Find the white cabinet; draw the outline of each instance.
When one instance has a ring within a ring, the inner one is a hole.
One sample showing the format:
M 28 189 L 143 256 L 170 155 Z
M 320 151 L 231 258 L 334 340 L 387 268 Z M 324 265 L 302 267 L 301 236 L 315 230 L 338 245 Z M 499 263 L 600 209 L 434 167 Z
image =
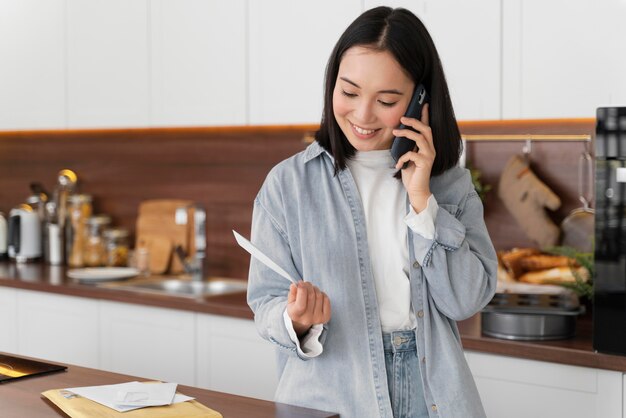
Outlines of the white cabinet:
M 195 314 L 191 312 L 105 301 L 100 301 L 100 320 L 99 325 L 101 346 L 100 367 L 106 370 L 189 385 L 195 385 Z
M 463 1 L 455 0 L 431 1 L 425 3 L 423 19 L 437 46 L 446 76 L 457 119 L 462 120 L 497 119 L 501 118 L 501 21 L 500 16 L 501 2 L 497 0 Z
M 149 73 L 148 0 L 108 0 L 104 2 L 97 0 L 67 0 L 67 54 L 66 58 L 67 72 L 67 117 L 69 127 L 108 127 L 145 126 L 149 125 L 150 82 Z
M 99 340 L 98 335 L 98 302 L 94 300 L 34 291 L 18 290 L 16 299 L 17 309 L 17 353 L 38 358 L 70 363 L 81 366 L 92 367 L 98 367 Z
M 150 3 L 152 113 L 152 126 L 190 125 L 240 125 L 247 123 L 247 4 L 245 0 L 222 1 L 218 0 L 184 0 L 178 1 L 154 0 Z
M 471 352 L 465 353 L 479 390 L 487 416 L 497 418 L 595 418 L 622 418 L 623 391 L 622 386 L 623 374 L 619 372 L 566 365 Z
M 65 128 L 65 46 L 64 42 L 65 8 L 65 0 L 51 0 L 42 2 L 37 0 L 0 0 L 0 56 L 2 60 L 0 67 L 0 130 L 54 128 Z
M 18 349 L 17 346 L 17 292 L 15 289 L 0 287 L 0 351 L 11 353 L 16 353 Z
M 268 400 L 272 400 L 278 383 L 275 352 L 272 344 L 261 339 L 257 332 L 253 321 L 206 314 L 198 314 L 197 327 L 198 342 L 197 355 L 197 365 L 198 369 L 197 386 L 213 390 Z
M 503 118 L 595 117 L 595 108 L 601 105 L 626 105 L 626 59 L 623 42 L 626 37 L 626 27 L 623 23 L 626 18 L 626 3 L 622 0 L 558 0 L 546 2 L 539 0 L 514 0 L 503 2 L 503 18 L 505 59 L 503 61 L 504 89 Z
M 424 23 L 433 39 L 440 56 L 446 76 L 457 119 L 462 120 L 499 119 L 501 115 L 501 0 L 481 0 L 468 2 L 456 0 L 435 0 L 425 1 L 397 0 L 389 2 L 365 0 L 365 9 L 381 5 L 388 5 L 392 7 L 403 7 L 415 13 Z
M 359 15 L 362 9 L 360 0 L 335 1 L 331 0 L 321 0 L 313 2 L 296 2 L 288 0 L 249 1 L 249 88 L 250 124 L 283 124 L 320 123 L 323 100 L 325 66 L 333 48 L 340 35 L 354 18 Z
M 252 320 L 54 294 L 50 293 L 0 287 L 0 350 L 39 358 L 194 386 L 272 401 L 278 383 L 276 355 L 273 345 L 261 339 Z M 478 387 L 487 415 L 494 418 L 624 418 L 622 410 L 626 411 L 626 377 L 621 372 L 581 367 L 467 351 L 465 355 Z
M 247 1 L 193 0 L 110 0 L 105 2 L 96 0 L 0 0 L 0 56 L 4 57 L 0 70 L 0 130 L 72 128 L 320 123 L 325 66 L 338 37 L 361 12 L 381 4 L 411 9 L 425 22 L 440 53 L 458 120 L 575 117 L 594 117 L 597 106 L 626 104 L 626 59 L 622 40 L 626 38 L 626 2 L 622 0 L 552 0 L 480 0 L 469 2 L 458 0 L 359 0 L 303 2 L 284 0 Z

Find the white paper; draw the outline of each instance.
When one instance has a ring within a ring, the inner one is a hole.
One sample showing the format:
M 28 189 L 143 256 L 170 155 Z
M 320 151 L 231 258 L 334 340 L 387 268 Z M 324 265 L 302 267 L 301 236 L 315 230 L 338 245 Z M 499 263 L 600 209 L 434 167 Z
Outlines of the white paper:
M 233 230 L 234 235 L 238 244 L 258 260 L 277 273 L 283 277 L 291 281 L 292 283 L 297 284 L 297 280 L 292 277 L 283 269 L 261 251 L 256 247 L 248 240 L 235 231 Z
M 160 406 L 192 400 L 194 398 L 175 393 L 177 385 L 176 383 L 143 383 L 135 381 L 121 384 L 95 386 L 87 387 L 67 388 L 66 390 L 120 412 L 124 412 L 149 406 Z

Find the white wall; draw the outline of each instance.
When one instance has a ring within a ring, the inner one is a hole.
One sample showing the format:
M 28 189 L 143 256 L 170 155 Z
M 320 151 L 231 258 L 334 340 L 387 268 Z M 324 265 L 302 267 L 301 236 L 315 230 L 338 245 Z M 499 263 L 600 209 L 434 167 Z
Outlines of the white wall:
M 312 1 L 266 0 L 108 0 L 0 0 L 0 130 L 58 128 L 229 125 L 318 123 L 322 106 L 323 77 L 326 61 L 340 33 L 359 13 L 380 3 L 376 0 Z M 424 20 L 438 47 L 446 71 L 457 116 L 460 120 L 568 117 L 594 117 L 597 105 L 626 104 L 626 59 L 622 40 L 626 38 L 626 0 L 472 0 L 389 0 L 386 5 L 408 7 Z

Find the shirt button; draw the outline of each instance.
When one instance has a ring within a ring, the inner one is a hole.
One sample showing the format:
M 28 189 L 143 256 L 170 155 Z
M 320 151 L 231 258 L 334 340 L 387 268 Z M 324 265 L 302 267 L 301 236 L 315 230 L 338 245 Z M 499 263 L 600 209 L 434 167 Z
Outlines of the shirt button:
M 413 264 L 413 267 L 417 269 L 418 267 L 419 269 L 420 265 L 416 260 Z
M 431 407 L 432 412 L 433 411 L 437 411 L 437 407 L 434 403 Z
M 420 319 L 421 318 L 425 315 L 424 314 L 423 310 L 419 310 L 421 311 L 418 311 L 417 315 Z
M 403 341 L 402 342 L 402 337 L 398 336 L 396 336 L 393 341 L 394 345 L 399 346 L 401 345 Z
M 422 363 L 425 363 L 426 362 L 426 358 L 424 356 L 422 359 Z

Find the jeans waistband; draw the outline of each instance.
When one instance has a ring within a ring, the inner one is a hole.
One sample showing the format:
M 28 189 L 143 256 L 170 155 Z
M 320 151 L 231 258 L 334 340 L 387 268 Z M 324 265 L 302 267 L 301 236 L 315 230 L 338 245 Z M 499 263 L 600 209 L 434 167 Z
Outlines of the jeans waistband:
M 416 351 L 416 347 L 415 330 L 403 330 L 401 331 L 395 331 L 388 333 L 383 333 L 383 340 L 384 348 L 385 352 L 412 351 Z

